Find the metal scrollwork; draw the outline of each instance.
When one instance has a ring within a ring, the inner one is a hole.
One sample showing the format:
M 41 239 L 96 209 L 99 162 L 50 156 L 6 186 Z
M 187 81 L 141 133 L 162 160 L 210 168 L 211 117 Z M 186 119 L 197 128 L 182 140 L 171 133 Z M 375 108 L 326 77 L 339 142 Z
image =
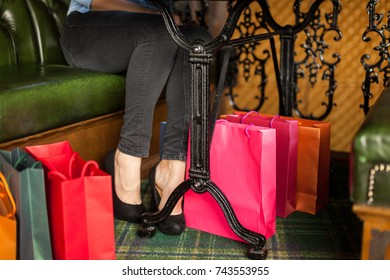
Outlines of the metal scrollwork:
M 366 8 L 369 20 L 367 28 L 361 37 L 364 42 L 370 42 L 373 38 L 369 35 L 379 35 L 380 41 L 378 46 L 374 47 L 374 49 L 378 54 L 378 60 L 374 63 L 371 64 L 366 61 L 372 57 L 367 53 L 360 58 L 365 71 L 365 79 L 362 85 L 364 104 L 360 105 L 366 115 L 370 108 L 370 100 L 374 96 L 371 92 L 371 83 L 379 83 L 378 73 L 383 73 L 384 76 L 383 81 L 384 86 L 390 78 L 390 57 L 389 53 L 390 49 L 390 33 L 386 38 L 386 33 L 390 32 L 390 10 L 387 14 L 387 23 L 385 23 L 381 26 L 382 22 L 385 17 L 383 13 L 376 13 L 376 6 L 380 0 L 370 0 Z
M 255 50 L 260 46 L 261 42 L 259 41 L 254 41 L 247 44 L 237 47 L 230 60 L 229 71 L 227 77 L 227 84 L 228 88 L 227 95 L 229 98 L 231 106 L 236 110 L 244 111 L 259 110 L 267 98 L 265 95 L 265 90 L 267 82 L 267 75 L 265 69 L 266 64 L 271 55 L 268 49 L 262 52 L 263 56 L 262 58 L 257 55 Z M 246 82 L 253 76 L 257 75 L 261 78 L 258 87 L 259 91 L 259 95 L 255 95 L 254 98 L 253 107 L 250 108 L 246 107 L 240 107 L 235 101 L 239 96 L 239 94 L 233 91 L 236 85 L 236 79 L 238 72 L 238 65 L 243 66 L 243 76 Z M 267 32 L 271 32 L 270 31 L 265 22 L 262 12 L 252 12 L 252 9 L 248 5 L 243 12 L 242 20 L 236 25 L 236 30 L 239 34 L 239 38 L 244 38 L 249 37 L 255 34 L 260 30 L 263 29 Z
M 332 12 L 323 14 L 318 6 L 324 1 L 316 1 L 307 13 L 301 12 L 301 7 L 304 0 L 295 0 L 293 9 L 296 17 L 296 26 L 281 26 L 277 24 L 269 13 L 269 9 L 266 14 L 262 5 L 262 12 L 253 12 L 249 6 L 244 11 L 241 22 L 237 25 L 236 30 L 242 38 L 250 36 L 262 29 L 267 33 L 274 31 L 280 34 L 282 40 L 280 70 L 275 68 L 275 73 L 281 76 L 281 80 L 277 81 L 280 98 L 280 114 L 291 115 L 293 110 L 300 118 L 323 120 L 328 116 L 335 105 L 333 98 L 336 88 L 335 69 L 341 58 L 337 52 L 328 57 L 329 46 L 325 41 L 325 37 L 329 34 L 334 33 L 333 40 L 337 41 L 341 40 L 342 36 L 338 23 L 338 17 L 342 8 L 339 0 L 331 0 L 333 7 Z M 260 41 L 237 47 L 235 55 L 231 58 L 230 69 L 227 80 L 228 84 L 228 94 L 232 107 L 237 110 L 247 111 L 254 110 L 259 111 L 263 104 L 267 99 L 265 91 L 268 80 L 265 67 L 270 57 L 274 56 L 267 49 L 262 52 L 262 57 L 258 57 L 255 50 L 259 48 Z M 318 116 L 312 113 L 305 115 L 300 108 L 303 101 L 297 98 L 300 91 L 298 81 L 308 79 L 310 85 L 314 87 L 320 79 L 329 83 L 325 94 L 328 99 L 321 104 L 326 107 L 324 112 Z M 238 94 L 233 91 L 236 86 L 236 77 L 238 73 L 238 65 L 242 66 L 244 79 L 247 80 L 255 75 L 260 75 L 260 81 L 258 87 L 259 93 L 254 96 L 255 102 L 251 102 L 252 108 L 242 108 L 237 105 Z M 298 32 L 303 32 L 306 39 L 300 47 L 304 49 L 304 58 L 298 61 L 292 57 L 291 63 L 294 67 L 290 68 L 289 56 L 294 55 L 293 45 Z M 288 79 L 283 79 L 283 75 L 288 75 Z
M 338 25 L 338 16 L 342 8 L 339 0 L 332 0 L 333 7 L 333 11 L 324 15 L 326 22 L 321 22 L 321 10 L 317 9 L 314 16 L 309 25 L 305 28 L 304 32 L 306 40 L 300 47 L 304 49 L 305 55 L 303 59 L 299 61 L 295 61 L 295 75 L 294 79 L 295 83 L 294 102 L 294 111 L 299 117 L 308 119 L 323 120 L 329 115 L 332 109 L 336 104 L 332 101 L 337 84 L 335 77 L 335 72 L 336 66 L 341 60 L 339 53 L 332 53 L 332 61 L 326 60 L 325 55 L 329 49 L 329 45 L 325 41 L 325 36 L 331 32 L 335 33 L 334 40 L 337 41 L 341 40 L 342 34 Z M 298 106 L 304 102 L 296 97 L 299 93 L 298 80 L 307 78 L 312 89 L 316 85 L 319 79 L 327 81 L 328 87 L 325 94 L 328 100 L 321 103 L 325 107 L 325 111 L 320 115 L 317 116 L 312 113 L 305 115 Z M 301 12 L 301 5 L 304 0 L 296 0 L 294 4 L 294 11 L 296 18 L 297 24 L 306 18 L 306 14 Z

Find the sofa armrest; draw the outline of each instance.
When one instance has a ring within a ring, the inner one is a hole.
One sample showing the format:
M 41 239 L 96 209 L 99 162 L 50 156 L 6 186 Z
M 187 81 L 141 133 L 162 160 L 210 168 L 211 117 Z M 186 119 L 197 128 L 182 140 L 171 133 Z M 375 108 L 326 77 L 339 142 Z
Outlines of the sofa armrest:
M 390 88 L 385 88 L 375 103 L 370 110 L 363 124 L 355 136 L 352 144 L 351 157 L 350 182 L 351 198 L 354 203 L 376 206 L 390 206 L 390 113 Z

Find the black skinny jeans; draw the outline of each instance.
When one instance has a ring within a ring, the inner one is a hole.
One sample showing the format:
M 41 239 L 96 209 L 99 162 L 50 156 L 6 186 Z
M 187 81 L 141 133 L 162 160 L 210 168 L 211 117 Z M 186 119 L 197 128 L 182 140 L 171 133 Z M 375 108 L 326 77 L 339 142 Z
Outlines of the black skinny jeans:
M 61 44 L 67 62 L 74 67 L 87 69 L 110 73 L 119 73 L 126 72 L 126 90 L 124 124 L 121 131 L 118 149 L 126 154 L 138 157 L 147 157 L 149 153 L 154 109 L 161 93 L 166 85 L 166 99 L 168 107 L 168 118 L 163 145 L 162 158 L 172 160 L 186 160 L 188 137 L 188 126 L 190 115 L 189 101 L 190 95 L 190 85 L 188 53 L 177 46 L 170 36 L 160 15 L 133 13 L 117 11 L 106 12 L 72 13 L 66 19 L 61 37 Z M 198 26 L 182 25 L 179 30 L 190 40 L 200 39 L 208 41 L 212 38 L 205 29 Z

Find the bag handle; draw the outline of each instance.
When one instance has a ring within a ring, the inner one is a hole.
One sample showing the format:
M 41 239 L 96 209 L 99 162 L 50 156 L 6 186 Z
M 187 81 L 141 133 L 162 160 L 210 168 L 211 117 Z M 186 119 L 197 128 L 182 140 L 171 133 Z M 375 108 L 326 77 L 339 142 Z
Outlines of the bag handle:
M 252 124 L 248 125 L 245 129 L 245 134 L 246 134 L 249 139 L 250 137 L 248 130 L 250 127 L 254 126 L 254 124 Z M 220 123 L 223 122 L 228 123 L 230 122 L 225 119 L 220 119 L 216 121 L 216 123 Z
M 273 123 L 275 120 L 276 119 L 280 119 L 280 115 L 275 115 L 271 120 L 269 125 L 271 129 L 272 127 L 273 129 Z
M 72 178 L 73 178 L 72 166 L 75 159 L 79 154 L 76 152 L 74 152 L 71 156 L 70 161 L 69 159 L 68 171 L 69 177 L 58 171 L 56 169 L 52 163 L 50 161 L 42 159 L 43 160 L 44 160 L 46 166 L 47 166 L 52 170 L 48 172 L 48 177 L 49 179 L 53 179 L 56 176 L 63 180 L 68 180 Z
M 69 168 L 68 172 L 69 176 L 69 179 L 73 179 L 74 175 L 73 177 L 73 172 L 72 170 L 73 164 L 77 156 L 78 156 L 80 155 L 76 152 L 74 152 L 71 157 L 70 159 L 68 168 Z
M 49 171 L 47 176 L 48 176 L 49 179 L 54 179 L 55 176 L 56 178 L 56 176 L 60 178 L 63 181 L 65 181 L 69 179 L 62 173 L 56 170 L 51 170 L 53 171 Z
M 13 166 L 16 170 L 18 166 L 18 165 L 22 163 L 22 162 L 27 160 L 28 155 L 26 152 L 23 156 L 19 157 Z M 31 166 L 31 168 L 36 168 L 41 162 L 37 160 L 37 161 L 34 162 Z
M 249 128 L 254 126 L 254 124 L 252 124 L 248 125 L 245 129 L 245 133 L 248 138 L 249 140 L 250 138 L 250 136 L 248 130 Z
M 244 120 L 252 114 L 254 113 L 258 116 L 260 116 L 260 114 L 256 111 L 250 111 L 247 113 L 242 117 L 240 122 L 243 123 Z M 269 127 L 271 128 L 275 128 L 273 126 L 273 121 L 274 123 L 275 119 L 280 119 L 280 115 L 275 115 L 271 120 L 269 123 Z
M 219 119 L 215 122 L 218 123 L 223 122 L 227 123 L 229 122 L 225 119 Z
M 93 160 L 91 160 L 87 161 L 84 165 L 81 173 L 81 177 L 83 177 L 87 175 L 86 172 L 87 174 L 87 169 L 92 166 L 93 166 L 97 169 L 99 169 L 99 166 L 97 162 Z M 90 171 L 89 174 L 90 176 L 94 175 L 95 172 L 94 171 Z
M 78 157 L 78 153 L 76 153 L 72 155 L 69 166 L 70 170 L 69 171 L 69 178 L 67 177 L 62 173 L 56 170 L 51 171 L 48 173 L 48 177 L 49 179 L 53 179 L 56 177 L 57 177 L 63 181 L 73 179 L 74 177 L 71 168 L 76 157 L 77 155 Z M 80 177 L 88 176 L 87 171 L 89 167 L 93 166 L 97 169 L 99 169 L 99 166 L 97 162 L 92 160 L 88 160 L 83 166 Z M 93 175 L 94 173 L 92 170 L 89 174 L 89 175 Z
M 27 160 L 27 154 L 22 155 L 24 156 L 19 157 L 13 166 L 13 168 L 17 169 L 18 165 L 22 163 L 23 161 Z
M 99 169 L 99 166 L 97 162 L 92 160 L 87 160 L 83 166 L 80 177 L 83 177 L 87 175 L 87 171 L 90 166 L 94 166 L 97 169 Z M 72 154 L 69 165 L 69 174 L 71 179 L 74 178 L 72 168 L 74 162 L 77 156 L 79 156 L 79 153 L 75 152 L 76 153 Z M 92 170 L 89 174 L 89 175 L 93 175 L 94 173 Z
M 54 179 L 54 177 L 58 177 L 59 178 L 63 181 L 69 180 L 73 178 L 73 173 L 72 169 L 73 163 L 78 155 L 80 154 L 76 152 L 74 153 L 73 153 L 69 160 L 68 171 L 69 177 L 65 176 L 66 175 L 58 171 L 57 170 L 51 162 L 47 161 L 45 161 L 45 164 L 52 170 L 46 175 L 50 178 L 48 179 Z
M 3 173 L 0 172 L 0 186 L 4 188 L 8 197 L 9 200 L 12 208 L 12 212 L 10 213 L 5 217 L 10 218 L 11 218 L 15 216 L 16 212 L 16 205 L 13 197 L 10 191 L 9 186 L 6 179 L 5 178 L 3 174 Z
M 242 125 L 243 123 L 243 121 L 252 114 L 255 113 L 258 117 L 260 114 L 256 111 L 250 111 L 248 112 L 242 117 L 240 122 L 241 122 Z

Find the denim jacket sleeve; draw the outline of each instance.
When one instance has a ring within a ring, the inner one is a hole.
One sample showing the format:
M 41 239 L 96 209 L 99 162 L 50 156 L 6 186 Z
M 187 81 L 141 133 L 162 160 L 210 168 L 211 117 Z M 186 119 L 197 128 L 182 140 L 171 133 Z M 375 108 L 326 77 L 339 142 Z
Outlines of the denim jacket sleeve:
M 91 4 L 93 0 L 71 0 L 68 11 L 68 15 L 69 14 L 74 11 L 77 11 L 83 13 L 87 12 L 91 10 Z M 156 7 L 148 0 L 128 0 L 126 1 L 132 2 L 151 9 L 156 9 Z M 160 0 L 163 2 L 170 8 L 171 8 L 170 3 L 172 1 L 166 0 Z
M 132 2 L 144 7 L 151 9 L 157 9 L 154 5 L 150 0 L 128 0 L 126 1 Z M 163 2 L 169 9 L 173 8 L 171 6 L 171 1 L 169 0 L 160 0 L 160 2 Z
M 92 1 L 93 0 L 71 0 L 67 14 L 69 14 L 72 12 L 77 11 L 83 13 L 87 12 L 91 10 L 90 8 Z
M 73 0 L 70 2 L 76 2 L 82 6 L 87 7 L 85 8 L 90 8 L 92 1 L 93 0 Z

